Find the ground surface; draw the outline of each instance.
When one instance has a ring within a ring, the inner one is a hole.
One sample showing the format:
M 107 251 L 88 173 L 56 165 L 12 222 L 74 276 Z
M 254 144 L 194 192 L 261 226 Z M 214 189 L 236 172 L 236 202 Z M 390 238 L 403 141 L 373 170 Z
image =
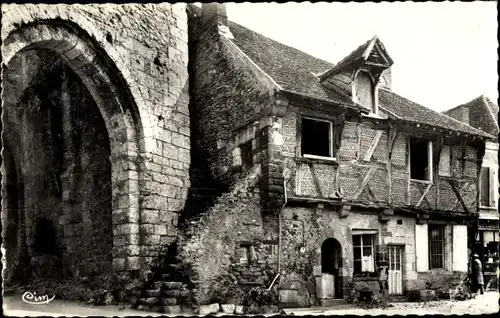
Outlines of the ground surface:
M 463 301 L 435 301 L 424 303 L 410 303 L 406 302 L 394 303 L 393 306 L 387 309 L 366 309 L 339 307 L 343 309 L 328 307 L 318 307 L 299 309 L 286 309 L 287 314 L 293 313 L 295 315 L 344 315 L 348 314 L 357 315 L 379 315 L 440 314 L 448 315 L 455 314 L 488 314 L 498 312 L 499 308 L 498 304 L 499 294 L 496 292 L 488 292 L 483 295 L 479 295 L 474 299 Z M 30 317 L 39 316 L 103 316 L 107 317 L 116 316 L 162 316 L 158 314 L 127 309 L 121 309 L 117 306 L 92 306 L 81 302 L 77 302 L 58 300 L 54 300 L 46 304 L 39 304 L 35 305 L 26 303 L 21 300 L 21 296 L 5 296 L 3 308 L 5 316 L 26 316 Z

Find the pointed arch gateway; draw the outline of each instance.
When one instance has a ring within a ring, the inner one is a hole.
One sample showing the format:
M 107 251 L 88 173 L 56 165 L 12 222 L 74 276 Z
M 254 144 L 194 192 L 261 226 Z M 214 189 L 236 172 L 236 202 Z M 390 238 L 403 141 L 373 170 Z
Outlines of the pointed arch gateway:
M 99 245 L 100 254 L 88 248 L 63 261 L 68 261 L 67 267 L 73 270 L 72 275 L 84 275 L 71 264 L 77 257 L 92 257 L 96 256 L 116 272 L 139 270 L 139 264 L 129 265 L 125 261 L 131 254 L 129 250 L 139 244 L 139 181 L 141 177 L 140 164 L 141 155 L 148 152 L 146 140 L 152 136 L 151 127 L 144 110 L 139 110 L 121 71 L 128 73 L 124 68 L 118 69 L 103 49 L 84 31 L 70 22 L 46 20 L 20 26 L 9 33 L 4 40 L 2 50 L 4 60 L 2 78 L 2 115 L 3 123 L 2 142 L 7 141 L 16 146 L 14 157 L 20 158 L 18 164 L 19 178 L 24 178 L 24 185 L 42 180 L 44 184 L 40 186 L 53 190 L 53 198 L 59 198 L 60 202 L 51 209 L 50 200 L 44 205 L 31 201 L 29 205 L 17 209 L 19 216 L 27 221 L 18 230 L 26 234 L 27 253 L 35 254 L 36 223 L 43 213 L 53 216 L 46 223 L 56 228 L 57 244 L 63 247 L 73 240 L 75 232 L 95 234 L 99 224 L 109 222 L 111 228 L 100 227 L 103 236 L 110 236 L 109 243 Z M 34 174 L 29 173 L 29 167 L 43 166 L 43 160 L 36 160 L 37 153 L 61 161 L 61 171 L 45 170 L 45 178 L 35 180 Z M 81 122 L 81 134 L 93 136 L 83 140 L 64 133 L 78 128 L 70 126 Z M 2 215 L 5 206 L 9 206 L 10 195 L 2 190 Z M 67 148 L 80 148 L 84 151 L 69 159 Z M 56 77 L 61 87 L 48 87 L 50 80 L 42 79 L 49 74 L 52 81 Z M 93 221 L 92 216 L 104 214 L 106 222 Z M 94 192 L 102 202 L 96 207 L 91 198 Z M 90 143 L 95 141 L 100 151 L 91 151 Z M 82 199 L 81 189 L 90 189 L 90 194 Z M 63 99 L 78 106 L 64 108 Z M 2 184 L 7 184 L 6 174 L 2 173 Z M 109 189 L 103 186 L 105 178 L 109 181 Z M 2 172 L 10 168 L 3 163 Z M 25 136 L 39 136 L 31 140 Z M 71 175 L 81 175 L 78 180 Z M 94 240 L 92 244 L 99 244 L 99 240 Z M 22 255 L 16 252 L 9 255 Z M 34 61 L 40 62 L 35 67 Z M 15 247 L 23 246 L 22 242 Z

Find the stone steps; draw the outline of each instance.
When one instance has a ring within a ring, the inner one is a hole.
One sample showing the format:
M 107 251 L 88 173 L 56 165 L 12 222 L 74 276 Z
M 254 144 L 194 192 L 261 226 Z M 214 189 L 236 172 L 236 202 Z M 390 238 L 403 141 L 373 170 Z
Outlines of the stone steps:
M 181 283 L 183 282 L 162 281 L 155 281 L 154 283 L 155 289 L 162 289 L 173 290 L 181 288 L 183 284 Z
M 168 281 L 161 280 L 153 282 L 153 288 L 144 290 L 141 295 L 137 300 L 135 304 L 137 310 L 150 311 L 160 313 L 172 314 L 187 313 L 192 312 L 191 300 L 192 298 L 192 293 L 183 282 L 175 281 Z
M 183 275 L 180 270 L 180 266 L 176 255 L 167 254 L 164 265 L 152 267 L 152 274 L 149 279 L 137 293 L 136 296 L 130 299 L 133 306 L 138 310 L 170 314 L 192 313 L 193 309 L 192 301 L 193 297 L 193 293 L 182 280 Z

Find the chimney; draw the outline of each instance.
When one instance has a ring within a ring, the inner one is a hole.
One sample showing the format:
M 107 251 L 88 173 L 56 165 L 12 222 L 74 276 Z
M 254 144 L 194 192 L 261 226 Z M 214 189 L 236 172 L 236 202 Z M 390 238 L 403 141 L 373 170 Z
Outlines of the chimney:
M 466 124 L 469 124 L 469 108 L 465 107 L 461 107 L 461 117 L 460 121 L 461 121 Z
M 453 118 L 466 124 L 469 124 L 469 108 L 462 106 L 460 106 L 450 111 L 446 111 L 445 114 Z
M 201 13 L 201 21 L 203 25 L 210 22 L 211 23 L 224 26 L 227 26 L 227 17 L 226 6 L 224 3 L 218 4 L 220 3 L 203 3 Z
M 234 38 L 229 29 L 228 25 L 228 21 L 225 3 L 203 3 L 201 13 L 201 25 L 207 28 L 216 27 L 219 33 L 220 34 L 232 39 Z

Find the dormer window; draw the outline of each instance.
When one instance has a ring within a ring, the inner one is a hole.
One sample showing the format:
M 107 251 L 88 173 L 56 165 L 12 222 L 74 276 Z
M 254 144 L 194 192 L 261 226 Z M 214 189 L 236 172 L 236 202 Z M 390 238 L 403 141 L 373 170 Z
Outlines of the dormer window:
M 375 87 L 374 82 L 371 76 L 368 72 L 364 71 L 358 71 L 355 78 L 354 82 L 353 93 L 355 102 L 368 109 L 374 114 L 378 114 L 378 108 L 376 104 L 375 97 Z

